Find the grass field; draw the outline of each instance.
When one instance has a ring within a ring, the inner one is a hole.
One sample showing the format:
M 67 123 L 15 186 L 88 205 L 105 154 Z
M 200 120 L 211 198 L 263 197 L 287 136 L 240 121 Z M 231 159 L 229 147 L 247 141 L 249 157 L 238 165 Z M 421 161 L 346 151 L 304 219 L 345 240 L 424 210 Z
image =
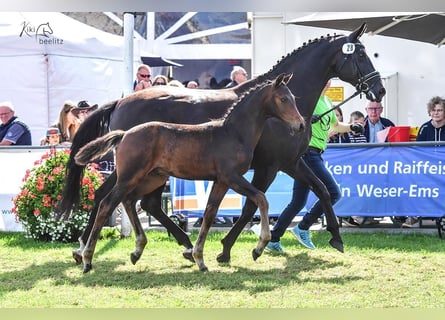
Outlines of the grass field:
M 134 238 L 120 239 L 103 239 L 98 242 L 93 260 L 93 270 L 87 274 L 82 274 L 82 266 L 76 265 L 71 256 L 72 249 L 77 248 L 77 244 L 47 243 L 26 239 L 22 233 L 0 232 L 0 308 L 122 308 L 362 308 L 443 308 L 445 304 L 445 242 L 436 235 L 421 234 L 349 233 L 342 234 L 345 245 L 345 253 L 341 254 L 328 245 L 329 234 L 324 231 L 313 232 L 313 240 L 318 249 L 310 251 L 300 246 L 288 231 L 282 239 L 282 243 L 287 251 L 287 255 L 272 255 L 266 252 L 255 262 L 250 254 L 258 239 L 253 233 L 243 232 L 232 250 L 232 260 L 230 264 L 218 264 L 215 259 L 221 248 L 220 241 L 225 233 L 209 233 L 204 252 L 205 261 L 211 272 L 205 273 L 198 271 L 197 266 L 181 258 L 182 248 L 163 231 L 147 231 L 148 244 L 140 261 L 135 265 L 131 264 L 129 257 L 134 245 Z M 192 232 L 191 238 L 194 242 L 198 233 Z

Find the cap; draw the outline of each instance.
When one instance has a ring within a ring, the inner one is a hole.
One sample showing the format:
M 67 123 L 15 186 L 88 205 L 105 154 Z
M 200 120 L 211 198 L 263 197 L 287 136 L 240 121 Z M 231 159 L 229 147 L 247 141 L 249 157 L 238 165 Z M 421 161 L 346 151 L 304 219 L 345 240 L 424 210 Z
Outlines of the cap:
M 54 134 L 60 135 L 60 132 L 58 128 L 51 127 L 53 128 L 48 128 L 46 132 L 46 136 L 52 135 L 56 135 Z
M 80 112 L 81 111 L 93 111 L 97 109 L 98 107 L 98 105 L 97 104 L 91 105 L 85 100 L 81 100 L 83 101 L 78 102 L 77 107 L 76 107 L 72 109 L 72 113 L 77 117 Z

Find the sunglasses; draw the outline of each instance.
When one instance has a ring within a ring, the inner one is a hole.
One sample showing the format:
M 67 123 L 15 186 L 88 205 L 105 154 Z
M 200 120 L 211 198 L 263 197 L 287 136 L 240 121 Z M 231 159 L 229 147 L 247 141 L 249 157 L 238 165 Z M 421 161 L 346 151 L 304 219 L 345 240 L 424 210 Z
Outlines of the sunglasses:
M 149 74 L 140 74 L 139 72 L 139 76 L 143 78 L 149 78 L 152 76 Z
M 155 87 L 157 85 L 166 85 L 166 83 L 164 82 L 154 82 Z

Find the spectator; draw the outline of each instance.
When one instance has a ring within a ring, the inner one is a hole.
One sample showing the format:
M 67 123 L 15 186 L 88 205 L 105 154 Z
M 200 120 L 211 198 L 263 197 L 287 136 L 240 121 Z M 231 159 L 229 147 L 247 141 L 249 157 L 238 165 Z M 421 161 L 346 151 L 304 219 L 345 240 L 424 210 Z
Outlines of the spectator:
M 168 83 L 169 86 L 179 87 L 183 88 L 185 87 L 184 84 L 183 85 L 180 81 L 173 79 L 174 80 L 170 80 Z
M 248 80 L 248 75 L 245 69 L 239 66 L 234 66 L 231 72 L 230 76 L 231 82 L 226 85 L 225 88 L 230 88 L 242 83 Z
M 328 136 L 328 132 L 331 127 L 338 132 L 358 131 L 362 131 L 363 127 L 359 124 L 348 124 L 337 120 L 335 113 L 331 111 L 312 124 L 312 134 L 307 151 L 301 158 L 311 168 L 314 173 L 325 185 L 330 195 L 332 206 L 341 198 L 340 188 L 330 172 L 326 167 L 322 155 L 327 146 Z M 266 249 L 272 252 L 284 252 L 280 242 L 280 239 L 298 212 L 304 207 L 308 197 L 310 189 L 307 184 L 302 184 L 298 181 L 294 180 L 293 190 L 291 202 L 287 206 L 279 217 L 271 232 L 271 241 L 267 244 Z M 301 244 L 310 249 L 316 249 L 311 240 L 309 229 L 322 215 L 323 210 L 319 199 L 308 211 L 303 218 L 291 231 Z M 320 115 L 331 109 L 332 103 L 330 99 L 324 95 L 330 85 L 330 81 L 328 81 L 318 101 L 314 111 L 314 115 Z
M 347 139 L 347 137 L 345 133 L 339 133 L 331 129 L 329 131 L 329 143 L 344 143 L 348 142 Z M 334 110 L 334 111 L 339 122 L 343 122 L 343 113 L 341 108 L 339 107 Z
M 136 75 L 136 80 L 134 81 L 133 88 L 135 92 L 152 86 L 151 79 L 150 81 L 151 73 L 151 67 L 145 64 L 142 64 L 138 67 Z
M 15 114 L 15 109 L 10 101 L 0 102 L 0 118 L 1 122 L 0 129 L 0 145 L 32 145 L 32 139 L 31 132 L 28 126 L 18 118 Z
M 163 75 L 158 75 L 153 78 L 153 86 L 162 85 L 167 85 L 168 83 L 169 82 L 167 77 Z
M 445 117 L 444 106 L 445 104 L 444 99 L 438 96 L 435 96 L 428 102 L 427 107 L 427 111 L 431 119 L 425 123 L 420 127 L 419 132 L 417 136 L 416 141 L 445 141 Z
M 83 122 L 90 113 L 94 111 L 98 108 L 98 105 L 97 104 L 91 105 L 85 100 L 81 100 L 83 101 L 78 102 L 77 107 L 76 107 L 72 109 L 72 113 L 81 121 L 79 122 Z
M 196 82 L 198 81 L 190 80 L 192 81 L 188 81 L 186 87 L 189 88 L 195 89 L 199 87 L 198 83 Z
M 56 146 L 60 144 L 60 132 L 58 128 L 56 128 L 50 127 L 52 128 L 48 128 L 46 132 L 46 136 L 43 140 L 42 138 L 41 145 L 44 146 Z
M 427 104 L 427 111 L 431 119 L 425 123 L 420 127 L 419 132 L 417 136 L 416 141 L 445 141 L 445 113 L 444 100 L 438 96 L 434 96 Z M 419 226 L 419 217 L 407 217 L 405 221 L 402 225 L 402 228 L 410 228 Z
M 51 127 L 58 128 L 61 135 L 60 143 L 65 146 L 71 145 L 72 140 L 80 125 L 81 121 L 76 117 L 72 111 L 77 107 L 72 101 L 67 100 L 64 103 L 59 113 L 58 119 Z
M 380 117 L 383 110 L 383 105 L 379 102 L 374 102 L 370 101 L 366 108 L 367 115 L 365 119 L 365 135 L 367 139 L 367 142 L 374 143 L 378 142 L 377 138 L 376 133 L 386 128 L 392 126 L 396 125 L 390 120 L 386 118 Z

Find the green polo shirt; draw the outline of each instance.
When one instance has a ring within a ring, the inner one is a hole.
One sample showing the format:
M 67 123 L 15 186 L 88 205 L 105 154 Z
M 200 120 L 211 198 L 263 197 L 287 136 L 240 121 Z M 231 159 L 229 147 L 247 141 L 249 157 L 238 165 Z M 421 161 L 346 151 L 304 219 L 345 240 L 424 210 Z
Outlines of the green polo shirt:
M 320 120 L 312 124 L 312 134 L 311 139 L 309 145 L 310 146 L 323 150 L 325 150 L 327 146 L 328 137 L 328 133 L 331 125 L 338 121 L 334 111 L 332 111 L 327 114 L 323 116 Z M 318 101 L 313 114 L 318 115 L 322 114 L 332 108 L 333 105 L 331 100 L 326 96 L 321 96 Z

